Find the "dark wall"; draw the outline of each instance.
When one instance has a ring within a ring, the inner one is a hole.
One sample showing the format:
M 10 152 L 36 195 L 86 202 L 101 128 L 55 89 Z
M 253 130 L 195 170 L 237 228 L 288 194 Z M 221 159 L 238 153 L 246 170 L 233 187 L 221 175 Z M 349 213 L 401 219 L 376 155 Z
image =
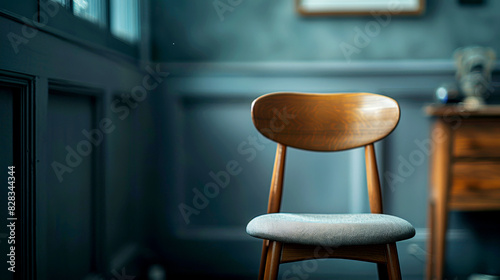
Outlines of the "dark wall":
M 164 77 L 155 63 L 141 62 L 139 58 L 62 32 L 50 23 L 67 12 L 60 7 L 52 13 L 42 9 L 48 18 L 47 24 L 37 24 L 37 1 L 24 1 L 0 4 L 0 50 L 1 146 L 2 170 L 15 163 L 17 176 L 16 202 L 18 206 L 20 224 L 17 228 L 17 279 L 86 279 L 96 277 L 111 279 L 124 276 L 139 278 L 144 271 L 146 259 L 152 256 L 148 248 L 148 241 L 154 233 L 151 227 L 154 211 L 150 207 L 157 183 L 154 167 L 156 142 L 154 113 L 151 108 L 153 91 Z M 4 238 L 8 232 L 4 227 L 0 232 L 0 248 L 4 261 L 7 243 Z M 1 192 L 2 220 L 7 214 L 7 188 Z M 0 272 L 0 279 L 14 279 L 4 265 Z M 93 29 L 86 30 L 86 24 L 73 26 L 74 35 L 80 31 L 91 33 Z
M 167 61 L 191 62 L 196 61 L 225 62 L 248 61 L 347 61 L 419 59 L 449 59 L 456 48 L 473 44 L 489 46 L 500 52 L 500 39 L 497 35 L 500 25 L 500 20 L 497 15 L 500 5 L 498 1 L 487 0 L 480 6 L 462 5 L 456 0 L 428 0 L 425 15 L 415 17 L 393 16 L 389 19 L 370 16 L 364 17 L 301 17 L 294 10 L 294 1 L 283 0 L 235 1 L 238 5 L 222 13 L 215 8 L 215 1 L 152 0 L 152 43 L 154 60 Z M 366 29 L 373 28 L 371 21 L 380 27 L 368 32 L 367 41 L 356 45 L 355 37 L 367 34 Z M 340 47 L 344 44 L 352 45 L 356 49 L 352 55 L 346 56 Z

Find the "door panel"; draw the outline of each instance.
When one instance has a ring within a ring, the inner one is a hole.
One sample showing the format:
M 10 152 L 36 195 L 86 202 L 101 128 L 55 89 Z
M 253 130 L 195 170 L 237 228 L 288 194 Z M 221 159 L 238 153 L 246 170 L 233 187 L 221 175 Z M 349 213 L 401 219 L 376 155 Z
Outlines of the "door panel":
M 51 166 L 47 175 L 47 217 L 43 220 L 47 221 L 47 246 L 48 250 L 47 269 L 48 279 L 63 279 L 70 275 L 72 279 L 82 279 L 93 270 L 94 260 L 94 249 L 92 212 L 93 206 L 94 167 L 95 147 L 84 135 L 85 131 L 92 131 L 95 111 L 95 101 L 93 97 L 78 95 L 66 95 L 60 92 L 49 92 L 47 120 L 48 124 L 47 155 L 47 166 Z

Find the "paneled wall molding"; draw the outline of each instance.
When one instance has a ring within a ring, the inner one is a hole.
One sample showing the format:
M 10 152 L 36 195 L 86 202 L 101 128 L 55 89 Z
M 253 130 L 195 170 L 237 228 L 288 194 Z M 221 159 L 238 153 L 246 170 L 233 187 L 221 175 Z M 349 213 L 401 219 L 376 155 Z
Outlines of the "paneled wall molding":
M 36 105 L 35 96 L 36 78 L 31 76 L 0 70 L 0 86 L 11 87 L 15 88 L 15 94 L 19 95 L 13 97 L 15 101 L 12 108 L 14 117 L 14 132 L 13 139 L 14 145 L 12 166 L 15 166 L 15 216 L 16 220 L 9 223 L 15 223 L 16 241 L 15 245 L 16 249 L 16 272 L 20 275 L 22 279 L 36 279 L 36 258 L 35 213 L 36 183 L 37 178 L 36 169 L 37 162 L 36 157 L 37 147 L 36 136 Z
M 171 73 L 169 80 L 171 87 L 181 99 L 190 101 L 199 102 L 205 99 L 220 98 L 254 98 L 263 93 L 275 91 L 330 92 L 342 92 L 365 91 L 380 93 L 393 97 L 428 102 L 433 100 L 435 91 L 439 86 L 445 83 L 455 82 L 455 63 L 451 60 L 444 60 L 372 61 L 347 63 L 343 62 L 253 62 L 231 63 L 163 63 L 161 67 Z
M 151 103 L 153 94 L 135 110 L 135 115 L 122 122 L 111 106 L 112 93 L 117 92 L 130 95 L 132 89 L 143 84 L 145 75 L 154 75 L 143 68 L 149 63 L 147 51 L 144 57 L 133 57 L 84 39 L 60 32 L 33 19 L 38 16 L 37 1 L 21 1 L 12 4 L 23 8 L 25 17 L 5 11 L 7 4 L 0 8 L 0 34 L 5 40 L 5 44 L 1 44 L 0 86 L 8 89 L 0 93 L 9 104 L 2 103 L 7 110 L 3 116 L 9 121 L 13 113 L 20 117 L 17 125 L 3 127 L 10 134 L 3 134 L 5 140 L 14 143 L 14 149 L 6 144 L 2 152 L 3 162 L 10 162 L 14 157 L 16 168 L 16 209 L 20 215 L 16 235 L 16 261 L 19 279 L 56 279 L 60 275 L 83 279 L 83 273 L 109 273 L 110 256 L 115 250 L 131 240 L 145 247 L 147 230 L 128 230 L 128 224 L 143 220 L 145 208 L 156 189 L 157 176 L 150 176 L 149 169 L 134 167 L 144 159 L 153 157 L 152 144 L 156 139 L 152 129 L 133 138 L 139 128 L 153 126 Z M 64 173 L 64 184 L 60 183 L 51 163 L 56 161 L 73 170 Z M 133 146 L 142 157 L 129 157 L 128 147 Z M 109 135 L 101 138 L 96 130 L 103 131 L 103 125 L 110 129 Z M 119 109 L 135 109 L 133 102 L 129 107 L 122 98 Z M 87 142 L 91 142 L 91 152 L 80 153 L 78 147 L 88 147 Z M 14 45 L 7 39 L 14 34 L 23 41 L 14 41 Z M 149 41 L 145 40 L 139 48 L 148 49 Z M 80 154 L 82 161 L 75 159 L 73 151 Z M 152 187 L 146 189 L 137 187 L 138 183 Z M 66 161 L 70 156 L 74 166 L 69 166 Z M 84 249 L 71 251 L 72 245 Z M 153 93 L 158 89 L 150 87 L 147 91 Z M 3 157 L 4 151 L 8 151 L 9 159 Z M 91 194 L 80 192 L 81 189 L 90 190 Z M 78 234 L 65 234 L 72 230 Z M 84 243 L 91 238 L 90 245 Z M 0 278 L 7 279 L 2 272 Z
M 182 76 L 197 76 L 201 75 L 212 76 L 239 76 L 243 75 L 256 76 L 335 76 L 369 75 L 378 76 L 394 75 L 398 76 L 405 75 L 436 74 L 454 74 L 456 68 L 453 59 L 438 59 L 434 60 L 382 60 L 351 62 L 336 61 L 306 62 L 222 62 L 213 63 L 209 62 L 185 63 L 163 63 L 163 67 L 171 72 L 171 75 Z M 500 69 L 499 63 L 497 61 L 497 70 Z
M 49 91 L 54 91 L 63 92 L 74 95 L 81 95 L 94 97 L 100 99 L 104 99 L 106 93 L 105 89 L 95 85 L 90 84 L 64 80 L 52 79 L 48 79 L 48 83 Z M 104 112 L 98 112 L 101 114 Z M 103 107 L 102 105 L 98 107 Z

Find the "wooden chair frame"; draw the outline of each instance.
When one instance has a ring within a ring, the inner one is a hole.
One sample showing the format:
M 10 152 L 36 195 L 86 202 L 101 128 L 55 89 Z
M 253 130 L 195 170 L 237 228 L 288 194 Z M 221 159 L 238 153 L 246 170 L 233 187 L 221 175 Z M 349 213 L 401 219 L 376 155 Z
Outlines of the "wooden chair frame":
M 265 239 L 263 243 L 259 275 L 259 279 L 277 279 L 279 265 L 283 263 L 322 258 L 338 258 L 372 262 L 377 264 L 379 279 L 401 279 L 401 275 L 396 243 L 376 245 L 329 247 L 284 243 Z M 381 190 L 374 145 L 375 141 L 383 138 L 391 132 L 398 123 L 400 114 L 399 107 L 395 101 L 387 97 L 382 97 L 393 101 L 395 105 L 391 113 L 395 121 L 386 125 L 385 129 L 374 132 L 372 136 L 373 141 L 369 140 L 365 143 L 354 143 L 346 142 L 332 149 L 330 144 L 327 148 L 315 146 L 317 150 L 325 150 L 332 151 L 348 149 L 358 146 L 364 146 L 369 200 L 371 213 L 383 214 L 383 210 Z M 268 110 L 269 108 L 256 108 L 257 99 L 252 106 L 252 115 L 254 123 L 259 131 L 272 140 L 277 141 L 277 147 L 270 190 L 267 213 L 276 213 L 280 211 L 283 189 L 284 175 L 287 145 L 281 142 L 292 142 L 292 146 L 310 150 L 313 149 L 302 141 L 294 142 L 298 136 L 288 139 L 280 139 L 278 135 L 265 135 L 266 125 L 261 125 L 273 117 L 262 117 L 259 111 Z M 366 102 L 375 94 L 359 93 L 357 94 L 344 94 L 347 100 L 354 99 L 353 103 Z M 268 95 L 286 98 L 298 98 L 297 103 L 302 102 L 301 96 L 306 98 L 311 95 L 292 93 L 274 93 Z M 336 94 L 324 95 L 318 98 L 337 98 Z M 276 105 L 285 99 L 277 98 L 271 103 Z M 377 102 L 376 98 L 370 101 Z M 324 108 L 315 108 L 320 111 Z M 341 116 L 332 116 L 333 119 Z

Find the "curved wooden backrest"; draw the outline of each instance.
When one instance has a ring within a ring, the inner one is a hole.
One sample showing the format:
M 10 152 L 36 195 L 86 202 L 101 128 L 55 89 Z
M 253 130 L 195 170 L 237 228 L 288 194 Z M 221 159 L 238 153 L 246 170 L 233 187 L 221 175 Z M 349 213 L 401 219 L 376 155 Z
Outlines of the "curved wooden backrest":
M 252 117 L 255 127 L 266 137 L 284 145 L 307 150 L 322 151 L 339 151 L 359 147 L 380 140 L 393 131 L 399 121 L 400 113 L 398 103 L 393 99 L 385 96 L 369 93 L 342 93 L 326 94 L 277 92 L 264 95 L 256 99 L 252 105 Z

